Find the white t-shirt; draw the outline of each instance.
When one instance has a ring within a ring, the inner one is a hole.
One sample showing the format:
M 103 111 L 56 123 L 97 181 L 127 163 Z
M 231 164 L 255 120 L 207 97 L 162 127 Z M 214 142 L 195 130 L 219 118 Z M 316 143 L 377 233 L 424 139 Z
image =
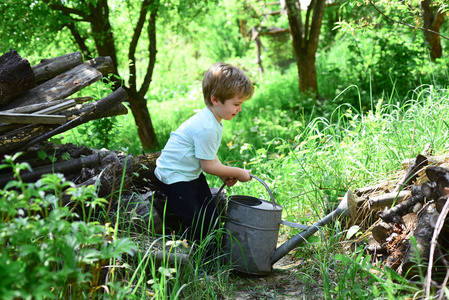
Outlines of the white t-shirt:
M 206 107 L 200 111 L 182 124 L 175 132 L 171 132 L 170 138 L 162 151 L 161 156 L 157 159 L 156 164 L 155 174 L 159 180 L 166 184 L 170 184 L 178 182 L 192 181 L 198 178 L 202 171 L 200 161 L 201 159 L 208 160 L 214 160 L 218 151 L 222 138 L 223 126 L 217 120 L 211 111 Z

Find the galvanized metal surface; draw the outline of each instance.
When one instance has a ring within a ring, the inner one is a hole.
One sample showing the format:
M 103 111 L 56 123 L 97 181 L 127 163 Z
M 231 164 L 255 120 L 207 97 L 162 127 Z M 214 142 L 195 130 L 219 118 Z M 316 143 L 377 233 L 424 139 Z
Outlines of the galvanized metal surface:
M 270 273 L 272 269 L 271 257 L 276 248 L 279 231 L 279 226 L 282 215 L 282 207 L 278 204 L 253 197 L 236 195 L 229 198 L 227 214 L 227 221 L 225 227 L 230 234 L 225 236 L 223 242 L 223 247 L 228 256 L 229 261 L 235 270 L 250 274 L 263 275 Z

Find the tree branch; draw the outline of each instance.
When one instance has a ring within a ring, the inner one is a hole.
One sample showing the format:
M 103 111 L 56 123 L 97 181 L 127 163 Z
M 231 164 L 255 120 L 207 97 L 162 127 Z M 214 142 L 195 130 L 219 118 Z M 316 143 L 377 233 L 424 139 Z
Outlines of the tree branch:
M 158 10 L 156 6 L 151 11 L 148 27 L 149 47 L 148 45 L 149 56 L 149 60 L 145 77 L 143 83 L 139 92 L 143 97 L 148 90 L 151 82 L 153 72 L 156 59 L 157 50 L 156 45 L 156 18 Z
M 136 63 L 135 54 L 137 46 L 145 21 L 148 9 L 147 9 L 150 3 L 150 0 L 144 0 L 142 4 L 140 11 L 139 18 L 134 30 L 132 38 L 129 46 L 129 50 L 128 57 L 131 63 L 129 66 L 130 73 L 129 82 L 130 88 L 137 92 L 136 81 Z
M 67 7 L 61 4 L 52 3 L 51 4 L 49 0 L 44 0 L 44 2 L 48 4 L 50 8 L 55 9 L 53 10 L 58 10 L 67 15 L 74 14 L 80 16 L 83 20 L 87 20 L 86 21 L 90 19 L 90 16 L 83 12 L 83 11 Z
M 67 23 L 66 26 L 68 27 L 80 49 L 84 56 L 91 58 L 92 54 L 92 53 L 87 46 L 85 42 L 86 38 L 83 38 L 79 32 L 76 28 L 74 23 Z
M 322 18 L 326 4 L 326 0 L 316 0 L 318 1 L 314 4 L 312 21 L 311 26 L 309 38 L 309 41 L 316 45 L 317 47 L 321 28 Z M 316 47 L 315 49 L 311 49 L 316 52 Z
M 304 34 L 306 42 L 308 41 L 308 37 L 310 25 L 310 18 L 311 14 L 316 2 L 316 0 L 311 0 L 311 1 L 307 8 L 306 17 L 304 28 Z
M 410 24 L 396 20 L 393 19 L 384 14 L 384 13 L 377 8 L 371 0 L 369 0 L 370 4 L 374 7 L 377 12 L 378 12 L 387 19 L 395 23 L 396 23 L 413 28 L 422 29 L 420 30 L 431 32 L 440 36 L 445 39 L 449 40 L 449 38 L 443 35 L 438 32 L 432 30 L 417 26 L 414 26 Z

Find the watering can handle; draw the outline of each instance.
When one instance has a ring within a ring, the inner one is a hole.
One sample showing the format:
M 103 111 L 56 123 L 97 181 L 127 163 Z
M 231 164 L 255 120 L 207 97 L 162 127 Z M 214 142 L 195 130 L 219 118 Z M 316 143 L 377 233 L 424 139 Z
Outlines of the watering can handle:
M 261 179 L 258 177 L 253 175 L 249 175 L 253 178 L 257 180 L 265 187 L 271 198 L 271 200 L 274 208 L 276 205 L 276 203 L 273 195 L 267 184 Z
M 276 207 L 276 203 L 273 195 L 267 184 L 261 179 L 258 177 L 254 175 L 249 175 L 253 178 L 257 180 L 265 187 L 271 198 L 272 203 L 274 208 Z M 216 196 L 215 201 L 218 201 L 219 196 L 223 189 L 225 188 L 226 184 L 225 182 L 220 188 Z

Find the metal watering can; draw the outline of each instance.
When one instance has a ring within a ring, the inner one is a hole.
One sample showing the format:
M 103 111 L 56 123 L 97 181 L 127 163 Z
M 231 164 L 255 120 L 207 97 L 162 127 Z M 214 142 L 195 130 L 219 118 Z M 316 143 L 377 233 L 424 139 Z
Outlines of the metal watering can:
M 262 183 L 267 190 L 271 198 L 271 202 L 261 199 L 248 196 L 234 195 L 229 197 L 226 215 L 225 229 L 229 232 L 223 236 L 223 249 L 228 261 L 235 270 L 249 274 L 260 275 L 264 275 L 269 274 L 272 270 L 272 265 L 316 232 L 321 227 L 340 215 L 349 216 L 348 198 L 354 199 L 350 189 L 336 209 L 321 220 L 310 226 L 298 224 L 281 220 L 283 207 L 275 202 L 273 195 L 266 183 L 256 176 L 250 176 Z M 280 224 L 301 229 L 303 230 L 276 249 L 278 238 Z

